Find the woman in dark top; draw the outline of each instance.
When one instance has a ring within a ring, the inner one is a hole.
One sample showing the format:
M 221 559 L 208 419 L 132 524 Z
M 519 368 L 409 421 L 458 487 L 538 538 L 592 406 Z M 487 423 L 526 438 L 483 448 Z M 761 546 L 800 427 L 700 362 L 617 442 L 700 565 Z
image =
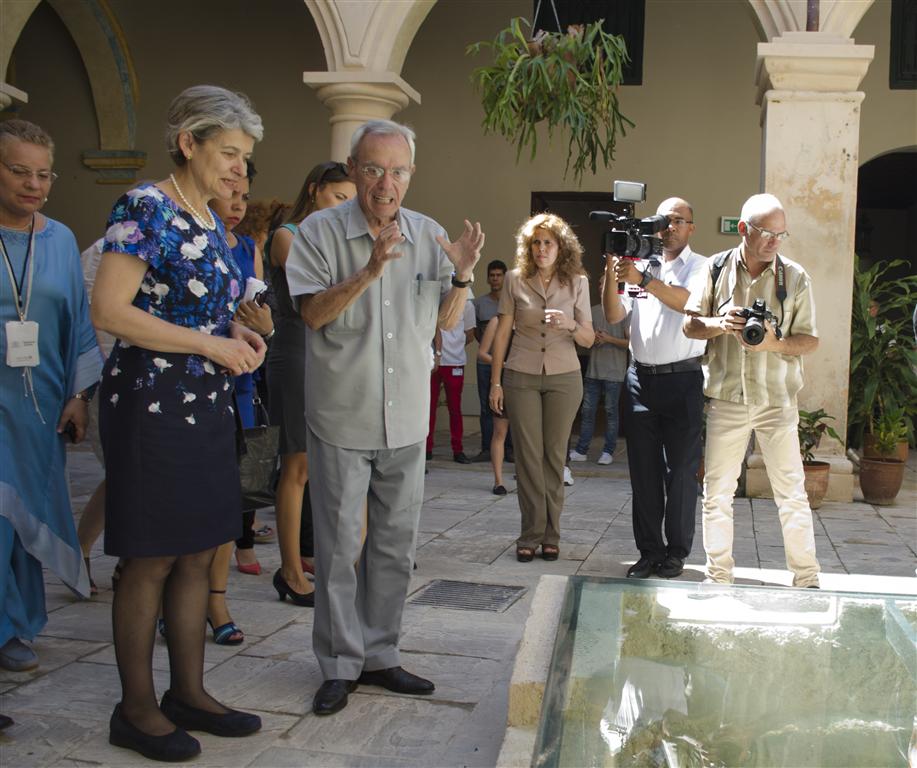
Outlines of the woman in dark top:
M 211 198 L 229 198 L 246 172 L 246 161 L 264 129 L 246 97 L 212 86 L 196 86 L 183 91 L 170 105 L 166 143 L 176 167 L 168 179 L 131 190 L 117 200 L 109 220 L 91 308 L 94 324 L 118 338 L 104 369 L 100 391 L 100 431 L 106 462 L 105 553 L 123 558 L 123 566 L 112 609 L 114 645 L 123 694 L 111 717 L 109 742 L 157 760 L 184 760 L 200 752 L 200 745 L 186 730 L 202 730 L 221 736 L 244 736 L 261 728 L 258 716 L 226 709 L 203 689 L 204 631 L 208 605 L 209 571 L 216 547 L 240 535 L 241 501 L 235 442 L 235 416 L 232 404 L 233 376 L 257 369 L 267 348 L 260 335 L 232 320 L 242 293 L 241 275 L 226 242 L 223 225 L 206 205 Z M 155 625 L 161 602 L 170 659 L 170 688 L 157 705 L 151 667 Z
M 268 376 L 271 422 L 281 426 L 280 449 L 282 460 L 275 507 L 282 566 L 274 575 L 274 585 L 281 599 L 287 596 L 297 605 L 313 606 L 313 587 L 304 574 L 304 566 L 311 569 L 312 545 L 310 508 L 305 493 L 308 473 L 304 395 L 305 357 L 305 326 L 290 296 L 285 271 L 285 264 L 297 225 L 312 212 L 337 205 L 354 197 L 356 190 L 342 163 L 330 162 L 317 165 L 309 174 L 286 222 L 269 237 L 266 248 L 270 258 L 270 280 L 277 302 L 277 312 L 274 319 L 276 331 L 268 357 Z

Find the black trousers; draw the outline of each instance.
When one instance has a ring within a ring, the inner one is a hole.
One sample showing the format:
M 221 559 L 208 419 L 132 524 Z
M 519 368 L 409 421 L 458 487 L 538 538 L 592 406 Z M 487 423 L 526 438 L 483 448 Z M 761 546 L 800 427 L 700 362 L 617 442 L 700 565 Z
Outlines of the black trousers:
M 632 512 L 635 543 L 642 556 L 659 563 L 668 555 L 687 558 L 692 548 L 695 526 L 695 513 L 698 497 L 696 475 L 701 454 L 701 433 L 703 417 L 703 376 L 700 370 L 673 373 L 655 374 L 637 370 L 632 365 L 627 372 L 626 384 L 630 397 L 631 408 L 627 447 L 633 497 Z

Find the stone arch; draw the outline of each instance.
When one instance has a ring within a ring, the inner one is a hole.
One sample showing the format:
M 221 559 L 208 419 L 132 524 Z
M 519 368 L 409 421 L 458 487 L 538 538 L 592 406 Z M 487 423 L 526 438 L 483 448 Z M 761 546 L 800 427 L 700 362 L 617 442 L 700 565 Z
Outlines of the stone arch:
M 83 151 L 83 164 L 99 173 L 98 182 L 123 184 L 133 181 L 137 170 L 145 164 L 146 153 L 135 151 L 136 123 L 136 108 L 139 90 L 135 70 L 123 32 L 106 0 L 82 0 L 76 3 L 65 0 L 46 0 L 59 17 L 72 37 L 81 57 L 91 88 L 99 133 L 99 148 Z M 11 53 L 26 23 L 39 4 L 39 0 L 26 0 L 19 3 L 2 3 L 0 43 L 6 55 L 0 63 L 0 80 L 5 79 Z M 19 92 L 21 100 L 27 100 L 27 94 Z
M 764 41 L 770 41 L 788 32 L 806 32 L 807 0 L 748 0 L 756 19 Z M 820 18 L 819 31 L 838 36 L 849 38 L 862 17 L 875 0 L 820 0 L 819 14 Z

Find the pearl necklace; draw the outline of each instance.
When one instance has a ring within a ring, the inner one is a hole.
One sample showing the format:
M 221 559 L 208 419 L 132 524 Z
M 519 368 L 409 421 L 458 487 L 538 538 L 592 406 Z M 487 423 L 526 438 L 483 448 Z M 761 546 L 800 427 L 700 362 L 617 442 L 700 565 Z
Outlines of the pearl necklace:
M 191 205 L 175 179 L 174 174 L 170 174 L 169 178 L 173 186 L 185 208 L 190 212 L 196 223 L 203 229 L 212 231 L 216 229 L 216 223 L 213 215 L 208 208 L 207 211 L 210 221 L 208 225 L 203 216 Z

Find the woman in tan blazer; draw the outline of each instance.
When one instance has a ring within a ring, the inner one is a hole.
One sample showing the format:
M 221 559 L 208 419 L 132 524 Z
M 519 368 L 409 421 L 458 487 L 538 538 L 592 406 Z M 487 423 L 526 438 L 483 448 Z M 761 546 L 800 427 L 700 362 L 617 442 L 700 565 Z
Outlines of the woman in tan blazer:
M 582 397 L 582 379 L 575 344 L 589 348 L 594 342 L 588 282 L 581 260 L 583 249 L 568 223 L 554 214 L 540 214 L 529 219 L 516 233 L 516 267 L 507 274 L 499 305 L 499 320 L 493 352 L 490 404 L 496 413 L 507 412 L 513 436 L 522 530 L 516 544 L 518 561 L 531 562 L 538 546 L 545 561 L 559 558 L 559 520 L 564 498 L 563 471 L 570 431 Z M 512 348 L 507 358 L 507 346 L 514 329 Z

